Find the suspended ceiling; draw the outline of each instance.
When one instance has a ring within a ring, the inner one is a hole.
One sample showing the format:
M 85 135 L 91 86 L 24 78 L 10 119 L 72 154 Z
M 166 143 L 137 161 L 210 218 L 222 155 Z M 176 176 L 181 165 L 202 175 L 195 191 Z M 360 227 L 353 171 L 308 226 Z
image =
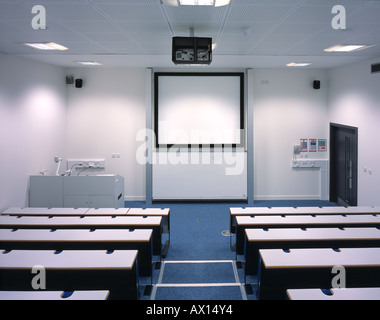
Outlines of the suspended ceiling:
M 175 67 L 171 60 L 172 36 L 189 36 L 190 28 L 194 28 L 195 36 L 203 37 L 212 37 L 217 46 L 213 54 L 213 61 L 210 67 L 225 68 L 237 67 L 272 68 L 284 67 L 288 62 L 311 62 L 310 68 L 328 68 L 374 58 L 380 58 L 380 1 L 370 0 L 231 0 L 231 5 L 217 8 L 206 6 L 196 6 L 172 7 L 161 4 L 159 0 L 0 0 L 0 52 L 4 54 L 23 56 L 32 59 L 56 65 L 68 67 L 78 66 L 77 61 L 98 61 L 109 67 Z M 45 6 L 47 30 L 34 30 L 30 24 L 34 16 L 30 9 L 36 4 Z M 369 49 L 348 53 L 329 53 L 322 51 L 335 44 L 375 44 Z M 331 23 L 335 15 L 331 11 L 335 4 L 343 5 L 346 10 L 347 30 L 333 30 Z M 24 46 L 23 42 L 55 42 L 70 48 L 61 52 L 44 52 Z

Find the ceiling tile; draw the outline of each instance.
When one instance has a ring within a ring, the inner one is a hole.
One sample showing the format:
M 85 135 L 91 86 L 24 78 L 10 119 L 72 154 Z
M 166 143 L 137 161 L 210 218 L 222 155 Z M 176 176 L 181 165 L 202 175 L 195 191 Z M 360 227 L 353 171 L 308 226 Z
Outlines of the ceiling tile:
M 347 12 L 347 30 L 335 30 L 330 26 L 333 16 L 331 9 L 335 3 L 331 0 L 233 0 L 230 6 L 215 8 L 206 6 L 194 7 L 173 7 L 161 5 L 159 0 L 0 0 L 0 52 L 12 54 L 20 54 L 51 63 L 55 60 L 58 65 L 64 64 L 62 57 L 67 56 L 69 62 L 71 55 L 79 57 L 83 56 L 90 57 L 99 54 L 115 57 L 114 61 L 125 62 L 124 55 L 139 57 L 149 55 L 149 63 L 156 60 L 160 62 L 168 60 L 170 62 L 172 36 L 189 36 L 191 26 L 196 36 L 212 37 L 218 46 L 214 53 L 214 58 L 219 55 L 235 57 L 242 56 L 244 61 L 250 62 L 249 56 L 276 57 L 280 58 L 286 54 L 319 60 L 318 66 L 325 65 L 329 67 L 342 61 L 346 57 L 378 57 L 380 49 L 380 1 L 370 0 L 342 0 Z M 343 42 L 363 42 L 376 44 L 376 47 L 346 55 L 339 55 L 342 59 L 328 58 L 333 56 L 324 53 L 323 48 Z M 36 42 L 39 41 L 54 41 L 69 47 L 67 51 L 58 53 L 42 52 L 25 47 L 21 42 Z M 37 4 L 45 5 L 47 15 L 47 30 L 34 30 L 31 26 L 32 15 L 31 8 Z M 251 33 L 246 36 L 242 33 L 249 28 Z
M 234 5 L 231 9 L 229 17 L 229 22 L 244 22 L 248 23 L 257 22 L 277 22 L 289 13 L 293 7 L 290 5 L 255 6 L 251 5 L 247 6 L 240 6 Z
M 101 4 L 97 6 L 103 12 L 114 20 L 142 21 L 161 21 L 163 18 L 162 14 L 157 5 L 151 5 L 133 1 L 132 3 L 124 2 L 121 3 L 117 2 L 113 2 Z
M 77 20 L 81 21 L 92 20 L 103 20 L 104 16 L 89 3 L 81 4 L 83 3 L 65 3 L 62 2 L 54 4 L 50 3 L 45 6 L 47 17 L 47 21 L 49 18 L 60 21 L 73 21 Z

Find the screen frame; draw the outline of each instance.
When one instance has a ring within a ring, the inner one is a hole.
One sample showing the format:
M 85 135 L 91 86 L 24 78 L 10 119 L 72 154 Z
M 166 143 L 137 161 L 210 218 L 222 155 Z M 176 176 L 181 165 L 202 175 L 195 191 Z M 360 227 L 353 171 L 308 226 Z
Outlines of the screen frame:
M 245 143 L 245 76 L 244 72 L 155 72 L 154 75 L 154 123 L 155 145 L 156 149 L 165 148 L 170 148 L 174 146 L 178 147 L 189 148 L 196 148 L 200 150 L 205 146 L 207 148 L 223 148 L 228 147 L 233 149 L 240 148 L 244 147 Z M 159 144 L 159 82 L 160 77 L 169 77 L 167 76 L 184 77 L 239 77 L 240 81 L 240 144 L 187 144 L 186 145 L 180 144 Z

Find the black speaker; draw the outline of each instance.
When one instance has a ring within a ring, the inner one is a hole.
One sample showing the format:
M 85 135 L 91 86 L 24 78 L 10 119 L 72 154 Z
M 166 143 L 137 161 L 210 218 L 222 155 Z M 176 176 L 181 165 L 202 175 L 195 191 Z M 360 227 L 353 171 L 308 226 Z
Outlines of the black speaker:
M 66 76 L 66 84 L 68 85 L 72 85 L 74 82 L 74 77 L 72 76 Z
M 313 83 L 313 88 L 317 90 L 318 89 L 320 89 L 320 80 L 314 80 Z
M 375 63 L 377 64 L 372 64 L 371 67 L 371 73 L 373 73 L 380 72 L 380 63 Z
M 78 88 L 82 88 L 83 84 L 83 80 L 81 79 L 76 79 L 75 82 L 75 87 Z

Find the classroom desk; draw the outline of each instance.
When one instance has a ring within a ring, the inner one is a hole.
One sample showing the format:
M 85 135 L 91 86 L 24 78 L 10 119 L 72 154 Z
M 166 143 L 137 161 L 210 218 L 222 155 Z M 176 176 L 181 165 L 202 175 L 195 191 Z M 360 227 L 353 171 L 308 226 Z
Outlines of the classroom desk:
M 320 289 L 291 289 L 287 290 L 287 295 L 289 300 L 322 300 L 326 301 L 339 300 L 380 300 L 380 288 L 342 288 L 340 289 L 331 289 L 327 291 Z
M 0 300 L 53 300 L 62 301 L 85 300 L 107 300 L 110 292 L 105 290 L 101 291 L 95 291 L 75 291 L 70 293 L 66 293 L 61 291 L 0 291 Z
M 133 229 L 153 229 L 153 255 L 161 255 L 161 241 L 162 219 L 161 217 L 135 217 L 131 216 L 103 217 L 83 216 L 85 217 L 30 217 L 0 216 L 0 229 Z
M 166 233 L 170 233 L 170 209 L 168 208 L 160 209 L 162 208 L 130 208 L 128 212 L 127 213 L 128 216 L 162 216 L 163 220 L 163 232 Z
M 301 248 L 341 248 L 370 247 L 380 247 L 380 230 L 376 228 L 346 228 L 342 229 L 334 228 L 285 229 L 246 229 L 245 256 L 245 274 L 250 275 L 257 274 L 259 258 L 259 249 L 278 249 Z
M 1 215 L 16 216 L 81 216 L 85 215 L 89 208 L 47 208 L 27 207 L 11 207 L 1 213 Z
M 260 264 L 258 278 L 259 299 L 286 299 L 286 289 L 322 288 L 331 288 L 332 280 L 337 275 L 332 273 L 333 266 L 344 266 L 346 274 L 346 288 L 375 287 L 380 287 L 380 248 L 343 248 L 338 250 L 328 249 L 292 249 L 287 252 L 281 249 L 260 249 Z
M 121 215 L 134 216 L 162 216 L 162 233 L 168 235 L 168 240 L 162 245 L 161 254 L 164 259 L 170 246 L 170 209 L 166 208 L 165 209 L 157 208 L 117 208 L 119 209 L 111 208 L 91 208 L 86 212 L 86 216 L 92 215 L 97 216 L 117 216 Z
M 32 268 L 36 266 L 42 266 L 45 268 L 46 284 L 46 290 L 53 291 L 100 290 L 110 290 L 109 299 L 122 299 L 135 300 L 139 298 L 138 285 L 138 277 L 136 268 L 138 252 L 137 250 L 121 250 L 108 253 L 104 251 L 89 250 L 83 251 L 82 250 L 55 252 L 56 251 L 15 250 L 8 252 L 0 250 L 0 291 L 33 291 L 32 282 L 33 278 L 38 274 L 32 274 Z
M 127 214 L 130 209 L 131 208 L 89 208 L 86 213 L 85 215 L 88 216 L 123 216 L 127 215 Z
M 161 216 L 162 218 L 162 225 L 163 229 L 162 232 L 168 235 L 168 239 L 165 243 L 162 248 L 162 256 L 164 259 L 166 255 L 170 245 L 170 209 L 168 208 L 160 209 L 162 208 L 130 208 L 130 209 L 127 214 L 129 216 Z
M 262 229 L 279 228 L 330 228 L 353 227 L 380 227 L 380 215 L 375 216 L 373 215 L 351 215 L 343 216 L 339 215 L 325 216 L 320 216 L 299 215 L 295 216 L 237 216 L 236 219 L 237 224 L 236 241 L 236 253 L 240 255 L 244 254 L 244 247 L 245 235 L 244 230 L 247 228 L 258 228 Z
M 24 208 L 20 207 L 10 207 L 0 215 L 17 216 L 21 217 L 24 216 L 47 216 L 51 217 L 62 216 L 91 216 L 102 217 L 108 216 L 112 217 L 121 216 L 162 216 L 162 233 L 168 235 L 168 239 L 162 246 L 161 252 L 164 259 L 170 246 L 170 209 L 168 208 L 163 209 L 157 208 L 85 208 L 42 208 L 28 207 Z
M 138 250 L 139 254 L 138 261 L 138 268 L 140 276 L 152 276 L 152 229 L 118 230 L 109 230 L 101 229 L 93 231 L 87 230 L 57 230 L 53 232 L 49 230 L 27 229 L 21 229 L 14 231 L 7 229 L 0 229 L 0 248 L 7 250 L 58 250 L 56 251 L 67 250 Z
M 333 206 L 329 207 L 243 207 L 230 207 L 230 230 L 231 234 L 236 232 L 236 216 L 250 215 L 251 216 L 258 216 L 265 215 L 263 216 L 278 215 L 344 215 L 353 214 L 357 215 L 362 214 L 380 214 L 380 206 L 374 207 L 365 206 L 357 207 L 352 207 Z

